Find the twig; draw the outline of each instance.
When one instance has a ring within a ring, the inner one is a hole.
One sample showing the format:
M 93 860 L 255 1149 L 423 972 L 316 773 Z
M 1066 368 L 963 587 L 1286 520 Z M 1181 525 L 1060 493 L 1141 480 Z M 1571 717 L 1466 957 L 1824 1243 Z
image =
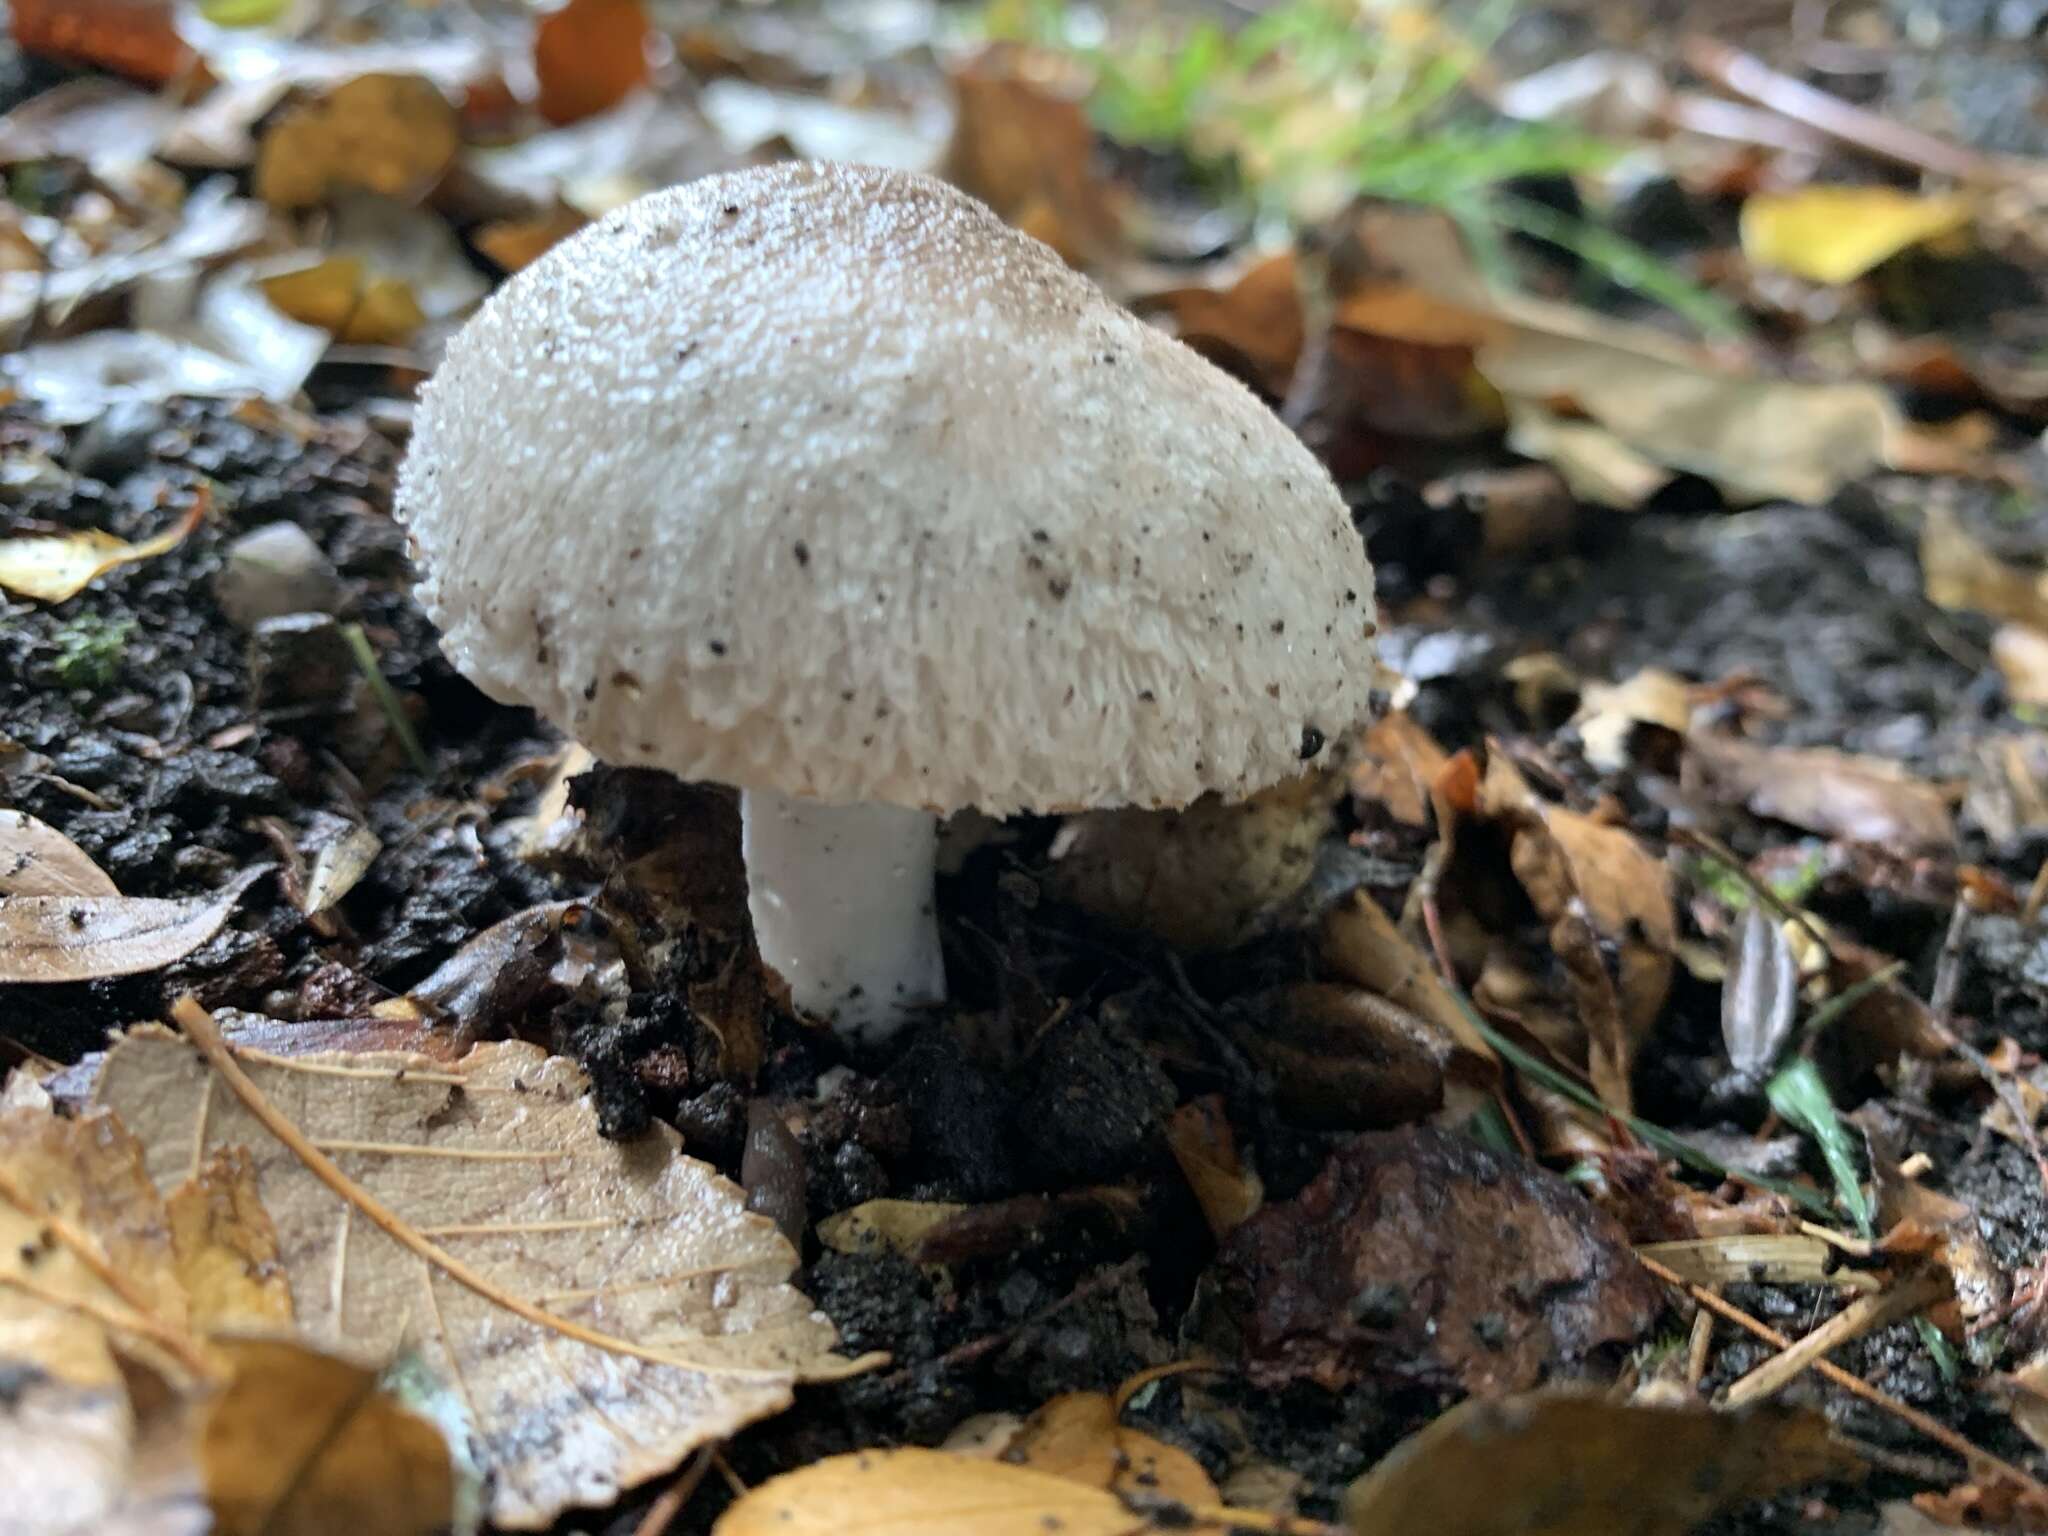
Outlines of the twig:
M 437 1245 L 355 1181 L 317 1147 L 267 1098 L 232 1055 L 211 1015 L 188 994 L 174 1002 L 169 1012 L 247 1110 L 333 1192 L 392 1239 L 453 1280 L 494 1305 L 542 1329 L 607 1352 L 712 1374 L 771 1380 L 788 1380 L 793 1372 L 729 1366 L 714 1362 L 699 1362 L 673 1351 L 658 1349 L 604 1333 L 548 1311 L 507 1290 Z M 847 1365 L 872 1366 L 875 1358 Z
M 1925 1271 L 1876 1294 L 1858 1298 L 1801 1339 L 1730 1385 L 1721 1398 L 1725 1406 L 1733 1408 L 1776 1393 L 1832 1350 L 1876 1330 L 1914 1314 L 1953 1291 L 1953 1281 Z
M 2048 1488 L 2021 1468 L 1983 1450 L 1936 1419 L 1900 1401 L 1830 1361 L 1818 1359 L 1811 1368 L 1819 1375 L 1897 1418 L 1965 1460 L 1969 1465 L 1994 1471 L 2016 1483 L 2035 1498 L 2048 1499 Z M 1793 1348 L 1793 1341 L 1707 1289 L 1693 1284 L 1658 1262 L 1638 1256 L 1640 1263 L 1658 1278 L 1683 1290 L 1699 1305 L 1783 1350 Z
M 710 1467 L 716 1448 L 707 1447 L 700 1451 L 680 1475 L 649 1506 L 634 1531 L 633 1536 L 663 1536 L 699 1486 Z
M 1689 1388 L 1697 1394 L 1709 1364 L 1712 1341 L 1714 1313 L 1703 1308 L 1695 1313 L 1688 1341 L 1687 1382 Z
M 744 1498 L 751 1490 L 717 1446 L 709 1448 L 709 1458 L 712 1465 L 720 1474 L 735 1499 Z
M 1686 38 L 1681 49 L 1686 63 L 1702 76 L 1789 119 L 1802 123 L 1844 144 L 1921 171 L 1968 181 L 1985 181 L 1995 176 L 1994 162 L 1973 151 L 1883 117 L 1773 69 L 1754 56 L 1703 35 Z
M 1080 1283 L 1062 1297 L 1032 1316 L 1008 1328 L 964 1343 L 921 1365 L 904 1367 L 877 1382 L 877 1390 L 884 1390 L 907 1383 L 918 1373 L 943 1371 L 970 1364 L 1015 1338 L 1040 1326 L 1054 1316 L 1080 1301 L 1113 1287 L 1136 1272 L 1143 1263 L 1143 1255 L 1126 1260 Z

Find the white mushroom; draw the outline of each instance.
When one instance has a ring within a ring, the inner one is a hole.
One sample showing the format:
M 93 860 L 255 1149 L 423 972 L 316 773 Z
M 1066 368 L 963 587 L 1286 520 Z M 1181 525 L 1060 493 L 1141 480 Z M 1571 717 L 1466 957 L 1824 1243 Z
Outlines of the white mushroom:
M 741 788 L 752 908 L 763 954 L 803 1006 L 849 1032 L 883 1033 L 944 991 L 932 886 L 936 818 L 970 806 L 992 815 L 1116 805 L 1181 806 L 1210 790 L 1241 796 L 1299 771 L 1299 760 L 1366 717 L 1373 669 L 1373 576 L 1342 501 L 1319 464 L 1249 391 L 1117 306 L 1050 252 L 947 184 L 917 175 L 838 165 L 786 164 L 707 179 L 641 198 L 556 248 L 505 285 L 454 340 L 422 399 L 397 498 L 424 565 L 421 595 L 455 664 L 490 695 L 534 707 L 603 757 Z

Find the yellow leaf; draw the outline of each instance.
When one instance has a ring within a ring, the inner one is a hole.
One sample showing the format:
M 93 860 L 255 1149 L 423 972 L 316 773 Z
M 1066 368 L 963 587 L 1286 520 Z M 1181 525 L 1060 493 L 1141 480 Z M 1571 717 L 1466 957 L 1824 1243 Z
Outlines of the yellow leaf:
M 425 193 L 441 177 L 459 149 L 459 120 L 454 107 L 432 81 L 409 75 L 367 74 L 287 109 L 263 135 L 253 178 L 257 195 L 274 207 L 297 208 L 319 203 L 339 188 L 359 188 L 409 202 Z
M 1191 1508 L 1211 1508 L 1222 1502 L 1214 1484 L 1199 1463 L 1185 1451 L 1120 1423 L 1114 1401 L 1106 1394 L 1082 1392 L 1055 1397 L 1036 1411 L 1003 1454 L 1003 1460 L 1135 1500 L 1145 1496 L 1171 1500 Z
M 87 530 L 57 535 L 25 535 L 0 540 L 0 588 L 47 603 L 60 603 L 77 594 L 99 576 L 121 566 L 164 554 L 181 543 L 203 517 L 207 502 L 202 497 L 170 529 L 134 545 L 100 530 Z
M 246 1147 L 218 1148 L 191 1177 L 172 1191 L 166 1202 L 177 1277 L 187 1297 L 193 1326 L 204 1329 L 273 1327 L 288 1331 L 293 1319 L 291 1292 L 280 1258 L 276 1231 L 257 1192 L 254 1166 Z
M 336 1536 L 353 1531 L 382 1536 L 421 1536 L 447 1528 L 454 1507 L 455 1481 L 448 1449 L 438 1429 L 377 1390 L 375 1373 L 287 1339 L 222 1339 L 215 1346 L 234 1370 L 230 1385 L 208 1403 L 200 1441 L 200 1461 L 219 1536 Z
M 1148 1524 L 1115 1494 L 1045 1472 L 980 1458 L 919 1449 L 901 1449 L 834 1456 L 761 1484 L 727 1510 L 713 1526 L 714 1536 L 935 1536 L 939 1533 L 981 1536 L 1130 1536 Z
M 1858 1459 L 1832 1440 L 1826 1421 L 1810 1411 L 1774 1406 L 1742 1414 L 1632 1406 L 1567 1391 L 1545 1391 L 1492 1400 L 1469 1399 L 1397 1447 L 1347 1492 L 1345 1522 L 1361 1536 L 1433 1532 L 1476 1536 L 1680 1536 L 1718 1511 L 1807 1482 L 1856 1475 Z
M 341 341 L 359 345 L 401 345 L 410 340 L 426 319 L 409 284 L 400 278 L 370 275 L 361 257 L 339 254 L 298 270 L 268 276 L 259 283 L 267 299 L 291 318 L 324 328 Z
M 1884 186 L 1812 186 L 1792 192 L 1754 195 L 1743 204 L 1740 221 L 1741 244 L 1750 261 L 1824 284 L 1847 284 L 1907 248 L 1968 227 L 1974 213 L 1970 199 L 1960 196 L 1919 196 Z

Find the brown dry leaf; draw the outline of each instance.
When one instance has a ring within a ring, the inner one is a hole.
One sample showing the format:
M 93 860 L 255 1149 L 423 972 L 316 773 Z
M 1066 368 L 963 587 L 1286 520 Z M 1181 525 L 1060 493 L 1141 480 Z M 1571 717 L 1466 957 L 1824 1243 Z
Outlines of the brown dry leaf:
M 45 823 L 20 811 L 0 811 L 0 897 L 119 896 L 114 883 L 77 844 Z
M 368 73 L 287 108 L 266 131 L 258 152 L 253 183 L 257 195 L 275 208 L 300 208 L 320 203 L 338 189 L 358 188 L 407 202 L 419 198 L 437 182 L 453 160 L 460 143 L 458 113 L 438 86 L 418 76 Z
M 1429 734 L 1407 712 L 1394 709 L 1371 723 L 1351 754 L 1350 787 L 1354 801 L 1381 806 L 1395 821 L 1410 827 L 1427 830 L 1432 820 L 1430 788 L 1450 758 Z
M 156 85 L 196 73 L 199 61 L 177 31 L 174 6 L 166 0 L 13 0 L 9 7 L 14 40 L 24 53 L 92 66 Z
M 1180 287 L 1138 299 L 1131 306 L 1142 314 L 1168 316 L 1179 339 L 1222 367 L 1255 384 L 1276 399 L 1286 394 L 1304 345 L 1304 326 L 1293 254 L 1282 253 L 1259 260 L 1227 287 Z
M 1668 995 L 1675 963 L 1676 919 L 1669 869 L 1628 831 L 1538 799 L 1504 752 L 1490 751 L 1480 794 L 1480 814 L 1502 822 L 1511 834 L 1510 863 L 1536 910 L 1551 927 L 1551 945 L 1567 971 L 1588 1035 L 1589 1070 L 1604 1104 L 1623 1112 L 1630 1108 L 1629 1073 L 1635 1046 L 1651 1029 Z M 1615 946 L 1619 968 L 1610 978 L 1595 939 Z
M 1469 1063 L 1479 1065 L 1487 1076 L 1498 1074 L 1498 1058 L 1426 957 L 1401 932 L 1367 891 L 1357 890 L 1326 914 L 1319 947 L 1322 966 L 1344 979 L 1395 1004 L 1409 1014 L 1440 1027 Z
M 1222 1503 L 1216 1487 L 1199 1463 L 1185 1451 L 1121 1424 L 1116 1403 L 1108 1394 L 1079 1392 L 1056 1397 L 1034 1412 L 1003 1452 L 1001 1460 L 1115 1494 L 1137 1507 L 1146 1499 L 1164 1499 L 1192 1508 L 1210 1508 Z M 1189 1528 L 1212 1533 L 1222 1528 L 1204 1524 Z
M 786 1282 L 797 1257 L 767 1219 L 746 1213 L 744 1192 L 681 1152 L 666 1127 L 629 1145 L 602 1139 L 581 1070 L 524 1043 L 491 1043 L 452 1065 L 397 1053 L 241 1058 L 256 1091 L 372 1198 L 511 1297 L 617 1344 L 601 1348 L 519 1316 L 389 1236 L 320 1180 L 179 1037 L 153 1026 L 129 1034 L 107 1054 L 94 1100 L 117 1111 L 147 1146 L 150 1176 L 163 1188 L 190 1176 L 195 1160 L 224 1145 L 248 1147 L 263 1205 L 271 1213 L 303 1338 L 375 1365 L 408 1351 L 474 1411 L 470 1433 L 479 1465 L 492 1477 L 489 1519 L 508 1528 L 541 1528 L 570 1505 L 609 1503 L 619 1491 L 671 1468 L 687 1452 L 787 1405 L 797 1380 L 845 1373 L 830 1323 Z
M 352 1531 L 383 1536 L 425 1536 L 447 1529 L 455 1504 L 455 1476 L 447 1446 L 437 1428 L 377 1389 L 376 1373 L 287 1339 L 221 1339 L 216 1346 L 234 1374 L 226 1388 L 206 1404 L 199 1455 L 218 1536 L 343 1536 Z
M 1109 1491 L 1048 1473 L 973 1456 L 910 1448 L 832 1456 L 759 1485 L 732 1505 L 715 1523 L 712 1536 L 921 1536 L 971 1532 L 977 1536 L 1135 1536 L 1168 1523 L 1151 1521 Z
M 122 897 L 0 896 L 0 983 L 60 983 L 136 974 L 162 968 L 192 952 L 219 932 L 247 888 L 270 869 L 267 865 L 244 871 L 213 897 L 175 899 Z
M 1324 983 L 1299 983 L 1254 994 L 1236 1002 L 1230 1010 L 1232 1036 L 1245 1054 L 1271 1078 L 1276 1102 L 1292 1123 L 1319 1129 L 1376 1129 L 1427 1119 L 1444 1106 L 1444 1074 L 1455 1048 L 1452 1038 L 1429 1022 L 1363 989 Z
M 1341 331 L 1472 348 L 1478 370 L 1499 393 L 1520 405 L 1551 408 L 1565 401 L 1641 459 L 1714 481 L 1734 500 L 1823 502 L 1841 485 L 1883 464 L 1900 428 L 1898 413 L 1883 390 L 1863 384 L 1818 385 L 1784 381 L 1733 370 L 1711 354 L 1655 332 L 1561 304 L 1488 290 L 1449 217 L 1433 211 L 1370 203 L 1346 216 L 1329 257 Z
M 2006 843 L 2023 833 L 2048 825 L 2048 734 L 2033 732 L 2022 734 L 1997 734 L 1974 744 L 1974 761 L 1964 801 L 1964 818 L 1980 827 L 1994 843 Z
M 20 535 L 0 540 L 0 588 L 47 603 L 60 603 L 79 593 L 96 578 L 123 565 L 153 558 L 176 548 L 203 519 L 210 501 L 202 496 L 166 530 L 138 543 L 130 543 L 96 528 L 55 535 Z
M 1220 1095 L 1207 1095 L 1184 1104 L 1169 1117 L 1165 1131 L 1168 1147 L 1194 1195 L 1213 1236 L 1219 1241 L 1255 1212 L 1263 1202 L 1263 1185 L 1256 1172 L 1246 1167 L 1238 1153 L 1236 1139 Z
M 1954 849 L 1956 833 L 1947 795 L 1887 760 L 1829 750 L 1766 747 L 1725 735 L 1696 733 L 1687 739 L 1685 770 L 1688 787 L 1714 803 L 1744 806 L 1753 814 L 1835 838 L 1913 853 L 1936 853 Z
M 1833 1440 L 1826 1420 L 1808 1410 L 1769 1405 L 1739 1415 L 1702 1407 L 1650 1409 L 1561 1389 L 1491 1401 L 1467 1400 L 1403 1442 L 1346 1493 L 1345 1522 L 1361 1536 L 1438 1532 L 1479 1536 L 1680 1536 L 1720 1511 L 1802 1484 L 1860 1476 L 1860 1459 Z
M 1055 847 L 1052 886 L 1061 898 L 1121 926 L 1143 930 L 1185 949 L 1224 948 L 1252 936 L 1307 882 L 1342 785 L 1331 775 L 1311 772 L 1235 802 L 1211 793 L 1182 810 L 1115 809 L 1086 812 L 1067 821 Z
M 1991 618 L 2048 630 L 2048 572 L 2026 569 L 2004 560 L 1968 531 L 1952 507 L 1944 499 L 1931 501 L 1923 521 L 1919 550 L 1925 596 L 1939 607 L 1979 612 Z
M 847 1254 L 869 1254 L 888 1251 L 915 1258 L 925 1237 L 971 1208 L 959 1203 L 876 1199 L 836 1213 L 818 1222 L 816 1230 L 821 1243 L 834 1251 Z
M 1527 1161 L 1494 1153 L 1463 1135 L 1416 1127 L 1357 1135 L 1340 1146 L 1320 1174 L 1294 1200 L 1268 1205 L 1233 1232 L 1219 1262 L 1224 1294 L 1241 1329 L 1248 1375 L 1261 1388 L 1307 1379 L 1335 1392 L 1365 1379 L 1453 1385 L 1483 1396 L 1524 1389 L 1607 1348 L 1637 1340 L 1664 1309 L 1662 1291 L 1632 1256 L 1624 1229 L 1558 1175 Z
M 943 172 L 946 178 L 994 208 L 1006 220 L 1050 245 L 1070 264 L 1086 268 L 1119 253 L 1122 239 L 1121 215 L 1110 190 L 1093 173 L 1095 134 L 1079 102 L 1057 96 L 1013 67 L 1012 56 L 994 49 L 952 75 L 957 106 L 954 133 Z
M 572 0 L 544 16 L 536 29 L 533 61 L 539 88 L 537 109 L 550 124 L 562 126 L 608 111 L 650 79 L 650 49 L 657 37 L 640 0 Z
M 197 1463 L 197 1405 L 138 1363 L 124 1362 L 125 1383 L 79 1386 L 45 1375 L 14 1382 L 0 1407 L 0 1488 L 8 1491 L 0 1526 L 6 1536 L 204 1536 L 216 1528 L 200 1487 Z
M 67 1384 L 92 1388 L 120 1385 L 113 1345 L 185 1386 L 209 1374 L 178 1278 L 164 1203 L 147 1178 L 143 1148 L 114 1115 L 98 1112 L 69 1121 L 32 1108 L 0 1112 L 0 1359 L 31 1367 Z

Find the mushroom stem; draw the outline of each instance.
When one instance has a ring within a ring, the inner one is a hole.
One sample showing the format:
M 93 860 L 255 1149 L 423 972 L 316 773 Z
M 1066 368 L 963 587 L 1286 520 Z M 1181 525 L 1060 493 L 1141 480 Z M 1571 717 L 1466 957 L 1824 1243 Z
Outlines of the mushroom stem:
M 914 1008 L 944 999 L 945 982 L 933 890 L 938 821 L 928 812 L 878 804 L 830 805 L 747 789 L 741 799 L 744 855 L 749 882 L 749 906 L 762 959 L 786 980 L 797 1007 L 830 1019 L 840 1034 L 881 1038 L 896 1030 Z

